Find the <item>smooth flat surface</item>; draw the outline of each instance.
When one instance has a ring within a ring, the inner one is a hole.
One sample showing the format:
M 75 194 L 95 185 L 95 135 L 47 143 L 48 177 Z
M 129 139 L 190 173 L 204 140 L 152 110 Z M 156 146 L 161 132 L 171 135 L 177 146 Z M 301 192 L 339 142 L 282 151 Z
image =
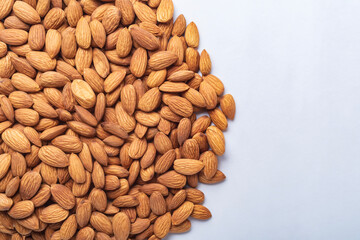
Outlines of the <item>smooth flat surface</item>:
M 170 240 L 207 240 L 220 239 L 243 240 L 354 240 L 360 239 L 360 77 L 360 1 L 353 0 L 175 0 L 176 14 L 183 13 L 188 22 L 195 21 L 200 31 L 201 43 L 199 50 L 206 48 L 212 57 L 213 73 L 221 78 L 228 92 L 235 96 L 237 105 L 236 121 L 230 123 L 226 133 L 227 151 L 219 166 L 228 176 L 225 183 L 214 186 L 200 186 L 206 195 L 205 205 L 211 209 L 214 218 L 206 222 L 194 222 L 191 233 L 170 236 Z

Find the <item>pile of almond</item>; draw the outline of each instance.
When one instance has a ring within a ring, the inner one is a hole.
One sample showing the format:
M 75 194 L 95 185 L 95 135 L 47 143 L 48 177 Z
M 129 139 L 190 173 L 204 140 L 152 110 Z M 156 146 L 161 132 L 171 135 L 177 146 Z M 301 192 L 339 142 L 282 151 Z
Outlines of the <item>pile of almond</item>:
M 206 51 L 198 52 L 199 34 L 197 27 L 193 22 L 187 25 L 183 14 L 173 21 L 174 7 L 172 0 L 0 0 L 0 239 L 13 239 L 56 240 L 60 239 L 97 240 L 161 239 L 169 234 L 189 231 L 191 224 L 188 217 L 204 220 L 211 217 L 210 211 L 203 206 L 204 194 L 196 188 L 198 183 L 213 184 L 224 180 L 225 176 L 218 168 L 218 157 L 225 153 L 225 145 L 223 131 L 227 129 L 227 119 L 233 119 L 235 114 L 235 103 L 231 94 L 223 95 L 224 85 L 217 77 L 211 74 L 211 59 Z

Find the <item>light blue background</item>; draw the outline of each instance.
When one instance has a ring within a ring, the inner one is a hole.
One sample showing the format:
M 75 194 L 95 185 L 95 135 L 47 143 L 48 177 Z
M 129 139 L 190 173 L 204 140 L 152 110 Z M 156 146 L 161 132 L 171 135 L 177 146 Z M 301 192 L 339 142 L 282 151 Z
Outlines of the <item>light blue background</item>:
M 226 91 L 234 95 L 237 103 L 237 119 L 229 124 L 229 130 L 226 134 L 227 154 L 221 159 L 220 168 L 229 176 L 225 183 L 214 186 L 200 186 L 206 194 L 205 205 L 211 209 L 214 218 L 206 222 L 194 222 L 191 233 L 168 237 L 172 240 L 207 240 L 220 239 L 245 240 L 360 240 L 360 45 L 360 0 L 175 0 L 176 14 L 183 13 L 188 21 L 195 21 L 201 33 L 201 49 L 206 48 L 211 55 L 214 68 L 213 73 L 221 78 L 226 87 Z

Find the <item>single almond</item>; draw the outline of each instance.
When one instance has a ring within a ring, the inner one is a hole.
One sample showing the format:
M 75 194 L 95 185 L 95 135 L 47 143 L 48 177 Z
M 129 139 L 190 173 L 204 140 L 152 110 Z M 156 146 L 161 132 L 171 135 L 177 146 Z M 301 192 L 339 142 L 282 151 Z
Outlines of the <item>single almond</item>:
M 30 152 L 30 143 L 29 141 L 23 133 L 18 130 L 10 128 L 7 128 L 2 134 L 2 140 L 10 147 L 16 151 L 20 152 L 21 153 L 26 153 Z
M 41 160 L 45 163 L 51 166 L 56 167 L 66 167 L 69 165 L 69 161 L 68 158 L 63 151 L 58 148 L 54 146 L 48 145 L 49 146 L 45 146 L 41 147 L 38 154 L 40 159 Z
M 57 204 L 58 204 L 63 208 L 68 210 L 72 209 L 75 205 L 75 198 L 70 189 L 63 185 L 59 184 L 55 184 L 51 186 L 51 194 Z
M 40 212 L 39 217 L 39 218 L 42 222 L 51 224 L 52 223 L 58 223 L 64 220 L 68 217 L 69 213 L 70 212 L 66 210 L 61 207 L 61 206 L 57 204 L 53 204 L 51 205 L 46 207 Z

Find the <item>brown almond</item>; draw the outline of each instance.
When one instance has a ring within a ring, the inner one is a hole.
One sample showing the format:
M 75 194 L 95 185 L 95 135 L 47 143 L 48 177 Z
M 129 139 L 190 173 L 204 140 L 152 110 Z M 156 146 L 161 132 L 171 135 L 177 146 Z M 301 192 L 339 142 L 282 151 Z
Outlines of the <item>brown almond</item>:
M 186 202 L 182 204 L 179 208 L 174 211 L 172 217 L 172 224 L 175 225 L 179 225 L 185 221 L 192 213 L 194 208 L 194 204 L 192 202 L 186 201 Z
M 53 204 L 47 207 L 46 207 L 40 212 L 39 217 L 40 220 L 45 223 L 58 223 L 64 220 L 68 217 L 69 213 L 70 212 L 66 210 L 61 207 L 61 206 L 57 204 Z
M 186 177 L 183 175 L 176 173 L 178 172 L 172 171 L 170 171 L 158 177 L 158 179 L 159 183 L 160 183 L 166 186 L 166 187 L 179 189 L 184 187 L 186 183 Z
M 234 99 L 232 95 L 231 94 L 227 94 L 220 98 L 220 105 L 222 110 L 226 117 L 232 120 L 234 119 L 235 115 L 236 108 Z
M 67 157 L 63 151 L 58 148 L 57 147 L 48 145 L 49 146 L 45 146 L 41 147 L 38 154 L 39 154 L 39 158 L 45 163 L 51 166 L 56 167 L 66 167 L 69 165 L 69 161 Z
M 23 133 L 18 130 L 10 128 L 7 128 L 2 134 L 2 140 L 10 147 L 16 151 L 20 152 L 21 153 L 26 153 L 30 152 L 30 143 L 29 141 Z
M 63 208 L 68 210 L 72 209 L 75 205 L 75 198 L 70 189 L 63 185 L 59 184 L 55 184 L 51 186 L 51 194 L 57 204 L 58 204 Z

